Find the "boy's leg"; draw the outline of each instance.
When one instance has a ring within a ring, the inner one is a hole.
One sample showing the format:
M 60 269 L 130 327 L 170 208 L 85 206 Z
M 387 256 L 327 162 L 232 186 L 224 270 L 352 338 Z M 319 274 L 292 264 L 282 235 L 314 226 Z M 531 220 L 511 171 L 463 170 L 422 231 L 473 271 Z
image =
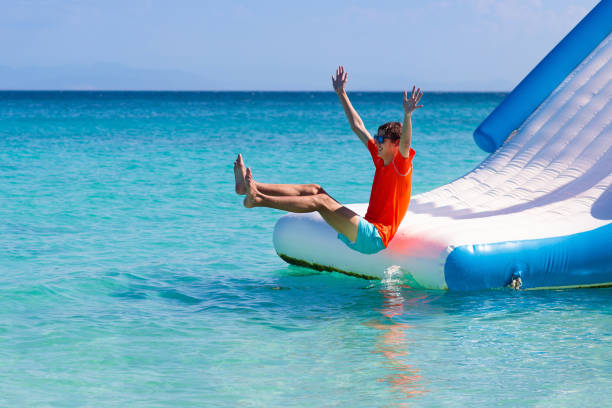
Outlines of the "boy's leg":
M 319 194 L 326 193 L 318 184 L 277 184 L 257 183 L 257 190 L 266 195 L 279 196 L 298 196 Z M 241 155 L 239 154 L 234 164 L 235 184 L 236 193 L 242 195 L 246 194 L 246 188 L 244 182 L 244 178 L 246 174 L 246 169 Z
M 265 194 L 258 190 L 259 183 L 254 182 L 250 169 L 247 169 L 245 180 L 245 185 L 247 193 L 244 203 L 245 207 L 254 207 L 258 206 L 272 208 L 295 213 L 304 213 L 318 211 L 326 222 L 338 232 L 344 235 L 352 242 L 356 241 L 359 222 L 359 216 L 351 210 L 343 206 L 326 193 L 300 196 L 274 196 Z
M 318 184 L 272 184 L 256 182 L 257 186 L 257 190 L 266 195 L 277 196 L 302 196 L 320 194 L 325 194 L 325 192 Z

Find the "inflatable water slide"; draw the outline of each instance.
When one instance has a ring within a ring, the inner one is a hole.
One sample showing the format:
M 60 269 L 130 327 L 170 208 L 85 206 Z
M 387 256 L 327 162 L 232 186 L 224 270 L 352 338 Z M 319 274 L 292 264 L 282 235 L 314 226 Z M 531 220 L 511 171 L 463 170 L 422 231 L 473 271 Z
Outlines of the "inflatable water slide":
M 336 271 L 370 279 L 383 279 L 391 273 L 398 274 L 412 287 L 455 290 L 475 290 L 511 286 L 525 289 L 612 286 L 612 0 L 603 0 L 530 72 L 473 133 L 477 145 L 491 154 L 475 169 L 453 182 L 412 198 L 409 209 L 395 237 L 386 249 L 374 255 L 364 255 L 350 249 L 337 239 L 337 234 L 317 213 L 284 215 L 276 223 L 273 239 L 276 252 L 287 262 L 322 270 Z M 368 208 L 366 203 L 347 206 L 363 217 Z

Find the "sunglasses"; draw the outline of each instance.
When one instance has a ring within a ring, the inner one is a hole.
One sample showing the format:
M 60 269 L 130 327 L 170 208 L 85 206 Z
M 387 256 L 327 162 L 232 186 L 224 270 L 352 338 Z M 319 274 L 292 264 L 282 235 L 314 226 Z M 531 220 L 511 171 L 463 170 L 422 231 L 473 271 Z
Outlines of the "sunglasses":
M 373 137 L 374 141 L 379 144 L 383 144 L 385 139 L 387 139 L 391 140 L 391 138 L 389 137 L 382 136 L 377 134 L 377 135 Z

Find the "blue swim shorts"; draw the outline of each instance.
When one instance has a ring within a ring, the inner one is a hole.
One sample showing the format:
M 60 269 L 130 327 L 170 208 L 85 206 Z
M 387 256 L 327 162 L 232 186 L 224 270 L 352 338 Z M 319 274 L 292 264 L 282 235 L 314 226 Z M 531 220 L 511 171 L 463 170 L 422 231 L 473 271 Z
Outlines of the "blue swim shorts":
M 344 234 L 338 233 L 338 238 L 350 248 L 359 252 L 366 254 L 373 254 L 385 249 L 383 242 L 377 229 L 374 225 L 367 221 L 360 216 L 356 241 L 353 244 Z

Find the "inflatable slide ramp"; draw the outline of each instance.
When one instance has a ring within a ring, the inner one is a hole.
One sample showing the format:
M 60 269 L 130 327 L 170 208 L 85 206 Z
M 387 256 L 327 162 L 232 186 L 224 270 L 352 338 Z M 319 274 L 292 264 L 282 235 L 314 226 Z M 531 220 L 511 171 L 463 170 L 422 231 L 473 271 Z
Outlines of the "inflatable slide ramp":
M 523 289 L 602 286 L 612 286 L 612 1 L 604 0 L 595 7 L 525 78 L 475 131 L 475 142 L 491 154 L 477 168 L 453 182 L 412 198 L 409 209 L 395 237 L 386 249 L 374 255 L 364 255 L 350 249 L 337 239 L 337 234 L 317 213 L 284 215 L 276 224 L 273 239 L 276 252 L 288 262 L 323 270 L 337 271 L 366 278 L 381 279 L 392 271 L 401 273 L 411 286 L 434 289 L 473 290 L 521 285 Z M 368 208 L 366 203 L 347 206 L 363 216 Z

